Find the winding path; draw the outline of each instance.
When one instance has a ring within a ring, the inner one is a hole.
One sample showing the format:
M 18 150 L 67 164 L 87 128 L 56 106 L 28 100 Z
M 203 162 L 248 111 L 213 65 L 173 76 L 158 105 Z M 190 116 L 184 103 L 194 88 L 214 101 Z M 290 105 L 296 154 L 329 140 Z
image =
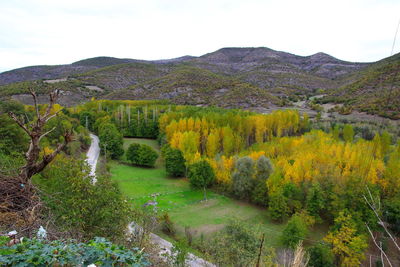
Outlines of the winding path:
M 87 158 L 86 160 L 89 165 L 91 168 L 90 174 L 93 178 L 92 179 L 93 184 L 96 183 L 97 179 L 96 178 L 96 168 L 98 160 L 100 153 L 99 139 L 96 135 L 92 134 L 90 134 L 91 142 L 91 144 L 86 156 Z
M 93 177 L 92 180 L 93 184 L 95 184 L 97 180 L 96 177 L 96 168 L 98 160 L 100 153 L 99 139 L 95 134 L 90 134 L 91 139 L 92 141 L 89 149 L 86 156 L 87 157 L 86 162 L 90 165 L 91 169 L 90 175 Z M 167 253 L 171 254 L 171 252 L 173 245 L 168 241 L 150 232 L 150 238 L 152 243 L 156 245 L 160 248 L 159 256 L 162 258 L 166 256 L 162 255 L 167 252 Z M 186 264 L 191 267 L 216 267 L 215 265 L 200 258 L 189 252 L 186 260 Z M 129 224 L 129 231 L 132 232 L 133 230 L 132 225 L 135 223 Z

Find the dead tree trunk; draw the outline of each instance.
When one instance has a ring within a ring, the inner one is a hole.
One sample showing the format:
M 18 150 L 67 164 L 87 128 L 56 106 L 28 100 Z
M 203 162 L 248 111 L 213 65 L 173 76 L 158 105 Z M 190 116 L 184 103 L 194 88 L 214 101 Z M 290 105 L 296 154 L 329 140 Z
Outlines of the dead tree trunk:
M 41 172 L 72 139 L 72 133 L 68 131 L 64 133 L 64 142 L 60 143 L 52 153 L 46 154 L 40 159 L 40 150 L 41 152 L 40 143 L 41 139 L 54 130 L 55 128 L 45 132 L 44 127 L 48 121 L 57 115 L 57 112 L 52 114 L 52 109 L 59 95 L 59 90 L 54 91 L 49 94 L 50 100 L 44 114 L 40 114 L 36 94 L 33 90 L 29 90 L 34 100 L 34 106 L 36 114 L 36 118 L 33 123 L 27 124 L 21 119 L 17 117 L 14 113 L 10 112 L 9 115 L 28 135 L 31 139 L 28 151 L 25 154 L 26 161 L 25 165 L 21 167 L 19 175 L 21 182 L 28 183 L 32 176 Z
M 58 114 L 51 111 L 59 95 L 59 91 L 55 91 L 49 94 L 50 98 L 49 104 L 42 115 L 39 111 L 36 92 L 29 90 L 34 100 L 34 106 L 36 114 L 36 119 L 32 122 L 25 122 L 23 118 L 20 118 L 10 111 L 9 115 L 26 133 L 30 138 L 29 148 L 25 155 L 25 164 L 21 167 L 17 176 L 4 176 L 0 177 L 0 224 L 7 228 L 21 228 L 28 232 L 35 227 L 38 218 L 39 212 L 41 206 L 39 197 L 35 188 L 31 182 L 32 176 L 41 172 L 72 139 L 72 132 L 68 131 L 64 133 L 64 141 L 58 144 L 53 152 L 49 154 L 41 154 L 40 140 L 54 130 L 45 131 L 44 127 L 48 121 Z

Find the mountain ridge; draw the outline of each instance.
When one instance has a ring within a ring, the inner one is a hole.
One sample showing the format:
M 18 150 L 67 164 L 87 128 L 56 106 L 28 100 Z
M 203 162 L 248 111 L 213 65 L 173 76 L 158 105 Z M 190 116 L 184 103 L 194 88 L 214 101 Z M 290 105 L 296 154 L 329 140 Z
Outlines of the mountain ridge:
M 218 105 L 226 107 L 265 107 L 269 105 L 284 106 L 322 93 L 335 102 L 346 101 L 350 104 L 355 95 L 348 93 L 353 84 L 363 84 L 358 81 L 380 67 L 384 72 L 386 65 L 399 60 L 396 56 L 371 63 L 347 62 L 322 52 L 307 56 L 301 56 L 264 47 L 225 47 L 198 57 L 186 56 L 170 59 L 148 61 L 135 59 L 107 57 L 103 56 L 80 60 L 70 64 L 50 66 L 31 66 L 0 73 L 0 97 L 9 97 L 21 94 L 27 86 L 36 81 L 51 80 L 52 83 L 58 79 L 63 81 L 62 85 L 72 94 L 76 95 L 75 101 L 87 101 L 90 96 L 118 99 L 140 98 L 153 99 L 169 99 L 173 102 L 184 104 Z M 376 91 L 376 83 L 369 82 L 369 91 Z M 47 82 L 40 82 L 41 86 L 47 87 Z M 361 105 L 355 105 L 355 109 L 362 109 Z M 242 97 L 249 97 L 248 101 L 243 101 Z M 358 90 L 358 97 L 364 90 Z

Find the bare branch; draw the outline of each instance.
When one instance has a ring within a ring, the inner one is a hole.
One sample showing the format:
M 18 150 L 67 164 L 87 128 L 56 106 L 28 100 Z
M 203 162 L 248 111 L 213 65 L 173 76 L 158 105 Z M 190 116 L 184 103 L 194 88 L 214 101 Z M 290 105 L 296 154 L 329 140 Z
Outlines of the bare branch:
M 31 88 L 29 88 L 29 91 L 32 96 L 34 101 L 34 105 L 37 117 L 39 120 L 40 116 L 38 104 L 36 92 Z
M 400 253 L 400 247 L 393 236 L 387 228 L 385 223 L 381 218 L 378 213 L 375 207 L 373 197 L 367 185 L 367 189 L 369 193 L 371 200 L 369 202 L 365 195 L 363 196 L 366 202 L 372 210 L 377 218 L 379 222 L 379 225 L 381 225 L 392 241 L 396 247 L 399 251 Z
M 55 127 L 44 133 L 44 128 L 47 121 L 56 116 L 59 113 L 51 114 L 51 111 L 59 95 L 59 90 L 54 91 L 49 94 L 50 101 L 43 116 L 40 114 L 37 100 L 37 96 L 34 90 L 31 87 L 29 90 L 33 98 L 37 117 L 31 124 L 30 122 L 31 127 L 28 128 L 24 121 L 20 120 L 15 114 L 10 112 L 9 115 L 31 138 L 28 151 L 25 153 L 26 163 L 21 167 L 19 176 L 24 183 L 27 183 L 33 175 L 42 171 L 71 140 L 72 142 L 72 132 L 68 131 L 64 134 L 64 142 L 60 143 L 55 150 L 55 151 L 48 155 L 44 155 L 40 160 L 40 143 L 41 139 L 53 131 L 54 131 Z
M 30 134 L 30 133 L 26 126 L 25 125 L 13 112 L 9 112 L 8 114 L 10 118 L 14 120 L 29 136 Z
M 46 132 L 39 137 L 39 143 L 40 141 L 40 140 L 48 134 L 55 130 L 56 128 L 57 127 L 53 127 L 52 129 Z
M 35 164 L 33 168 L 32 169 L 32 175 L 33 175 L 42 171 L 64 148 L 68 143 L 72 141 L 72 132 L 66 132 L 66 134 L 64 136 L 64 142 L 58 145 L 56 149 L 51 153 L 49 155 L 45 155 L 42 160 L 41 162 Z
M 49 120 L 58 115 L 61 110 L 54 113 L 54 114 L 46 118 L 44 121 L 45 122 L 49 121 Z
M 51 116 L 51 111 L 52 108 L 56 102 L 58 98 L 59 94 L 59 90 L 52 91 L 49 95 L 50 100 L 48 105 L 44 116 L 43 117 L 44 122 L 46 122 L 50 119 L 49 116 Z M 53 118 L 54 116 L 54 115 L 52 116 Z
M 369 227 L 368 224 L 365 223 L 368 230 L 374 243 L 379 250 L 380 250 L 381 254 L 381 256 L 384 255 L 387 261 L 391 267 L 393 267 L 388 257 L 384 251 L 381 245 L 378 245 L 378 244 L 375 237 Z M 384 262 L 382 259 L 382 263 Z

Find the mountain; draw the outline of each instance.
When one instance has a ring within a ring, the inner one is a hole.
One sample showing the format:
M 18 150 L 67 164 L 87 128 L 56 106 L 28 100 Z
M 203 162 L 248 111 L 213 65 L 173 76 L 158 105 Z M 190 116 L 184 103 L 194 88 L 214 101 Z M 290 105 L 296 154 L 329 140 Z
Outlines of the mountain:
M 344 61 L 323 53 L 306 56 L 300 56 L 263 47 L 253 48 L 223 48 L 199 57 L 185 56 L 173 59 L 151 61 L 105 57 L 98 57 L 81 60 L 68 65 L 48 66 L 33 66 L 0 73 L 0 97 L 6 97 L 20 95 L 36 80 L 54 80 L 40 83 L 44 87 L 51 87 L 47 82 L 63 81 L 56 86 L 66 88 L 74 102 L 84 101 L 92 96 L 115 99 L 119 98 L 169 99 L 173 102 L 192 104 L 210 104 L 229 107 L 262 107 L 278 105 L 289 105 L 294 102 L 322 93 L 328 95 L 324 100 L 339 102 L 353 97 L 350 89 L 366 76 L 372 76 L 371 72 L 377 71 L 385 65 L 387 61 L 372 63 L 357 63 Z M 362 109 L 362 105 L 354 105 L 355 109 Z M 371 85 L 370 90 L 376 90 Z M 362 95 L 362 90 L 356 90 Z
M 115 99 L 168 99 L 177 104 L 202 105 L 214 105 L 224 107 L 240 107 L 244 108 L 257 107 L 267 107 L 269 103 L 280 104 L 279 99 L 273 96 L 265 90 L 247 83 L 241 81 L 236 78 L 214 73 L 208 70 L 195 67 L 182 66 L 175 69 L 165 76 L 148 81 L 143 82 L 125 89 L 116 91 L 106 96 L 106 98 Z
M 60 78 L 67 77 L 73 74 L 82 73 L 97 68 L 92 66 L 84 66 L 74 65 L 62 65 L 50 66 L 46 65 L 40 66 L 35 66 L 25 67 L 13 70 L 0 73 L 0 85 L 5 85 L 18 82 L 38 80 L 47 79 L 55 79 Z
M 344 109 L 346 110 L 353 109 L 394 119 L 400 119 L 400 53 L 372 64 L 360 72 L 353 74 L 353 82 L 347 84 L 330 91 L 328 93 L 325 97 L 318 100 L 323 103 L 332 102 L 344 104 Z

